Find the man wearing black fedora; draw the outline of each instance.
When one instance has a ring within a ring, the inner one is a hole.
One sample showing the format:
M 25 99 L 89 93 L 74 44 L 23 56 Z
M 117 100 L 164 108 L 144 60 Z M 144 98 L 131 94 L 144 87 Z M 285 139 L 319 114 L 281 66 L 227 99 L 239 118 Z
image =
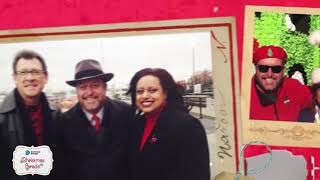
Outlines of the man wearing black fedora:
M 62 115 L 61 127 L 61 141 L 64 152 L 66 171 L 66 179 L 89 180 L 103 180 L 107 179 L 114 180 L 127 180 L 126 144 L 127 136 L 127 122 L 130 118 L 130 109 L 129 105 L 123 102 L 111 99 L 106 96 L 107 84 L 105 84 L 113 78 L 113 73 L 104 73 L 98 61 L 90 59 L 80 61 L 76 66 L 75 71 L 75 80 L 66 81 L 67 84 L 76 88 L 78 103 Z

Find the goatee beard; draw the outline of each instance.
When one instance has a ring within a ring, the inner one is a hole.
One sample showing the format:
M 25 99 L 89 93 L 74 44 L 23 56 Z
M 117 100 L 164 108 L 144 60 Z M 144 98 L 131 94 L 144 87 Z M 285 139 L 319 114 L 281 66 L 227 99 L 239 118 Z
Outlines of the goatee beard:
M 256 85 L 259 87 L 257 88 L 263 91 L 263 93 L 268 94 L 276 94 L 280 85 L 282 84 L 284 78 L 281 78 L 281 79 L 277 85 L 272 90 L 268 90 L 264 88 L 262 84 L 256 79 L 255 78 Z

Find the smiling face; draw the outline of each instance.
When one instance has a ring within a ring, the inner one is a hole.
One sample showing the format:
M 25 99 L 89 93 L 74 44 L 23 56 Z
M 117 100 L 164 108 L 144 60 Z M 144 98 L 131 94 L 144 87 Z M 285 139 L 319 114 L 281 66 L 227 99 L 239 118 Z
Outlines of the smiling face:
M 16 72 L 14 73 L 13 78 L 15 82 L 18 91 L 21 97 L 25 100 L 29 100 L 34 98 L 39 97 L 44 87 L 47 82 L 48 78 L 47 74 L 44 72 L 41 64 L 39 60 L 35 58 L 30 59 L 26 59 L 22 58 L 17 62 L 15 69 Z
M 81 106 L 87 111 L 91 113 L 97 113 L 102 107 L 105 101 L 106 97 L 106 84 L 101 79 L 97 78 L 92 78 L 94 79 L 89 79 L 81 81 L 77 83 L 76 88 L 78 100 Z
M 166 102 L 167 94 L 161 86 L 159 78 L 156 77 L 151 75 L 147 75 L 143 77 L 137 82 L 136 91 L 136 105 L 139 109 L 145 113 L 151 113 L 158 109 L 159 108 Z
M 266 58 L 258 61 L 256 65 L 256 75 L 255 75 L 257 82 L 260 86 L 266 93 L 271 93 L 276 91 L 281 83 L 283 79 L 284 75 L 284 69 L 283 65 L 284 65 L 282 60 L 277 58 Z M 272 68 L 268 68 L 266 72 L 262 72 L 259 68 L 260 65 L 265 66 L 269 66 L 274 67 L 281 66 L 282 68 L 280 72 L 273 72 Z

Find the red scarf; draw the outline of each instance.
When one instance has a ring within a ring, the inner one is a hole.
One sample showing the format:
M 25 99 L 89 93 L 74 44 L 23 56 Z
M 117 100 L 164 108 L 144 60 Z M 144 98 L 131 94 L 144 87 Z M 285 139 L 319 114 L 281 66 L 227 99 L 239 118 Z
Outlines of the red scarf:
M 32 126 L 34 130 L 36 136 L 37 144 L 38 145 L 42 145 L 44 144 L 43 135 L 43 126 L 42 109 L 42 105 L 40 104 L 36 106 L 25 106 L 29 115 L 29 116 L 31 120 Z
M 160 115 L 160 114 L 164 108 L 166 104 L 167 103 L 163 103 L 158 109 L 153 112 L 149 113 L 145 113 L 146 123 L 145 122 L 144 132 L 140 142 L 140 152 L 141 152 L 143 148 L 145 143 L 154 127 Z

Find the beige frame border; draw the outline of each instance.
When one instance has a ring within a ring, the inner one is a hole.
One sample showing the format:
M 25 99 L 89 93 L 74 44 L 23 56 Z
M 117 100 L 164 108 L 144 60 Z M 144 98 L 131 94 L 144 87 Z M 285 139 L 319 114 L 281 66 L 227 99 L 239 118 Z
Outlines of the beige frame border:
M 14 43 L 23 42 L 46 41 L 50 41 L 72 39 L 82 39 L 104 37 L 147 35 L 156 34 L 184 33 L 189 32 L 211 32 L 212 61 L 215 101 L 214 107 L 216 111 L 215 113 L 217 121 L 220 125 L 216 134 L 217 139 L 214 140 L 214 149 L 209 149 L 215 154 L 211 159 L 213 162 L 212 172 L 215 174 L 224 171 L 229 171 L 236 172 L 238 163 L 238 150 L 241 143 L 241 132 L 238 131 L 241 129 L 240 112 L 240 97 L 238 71 L 237 48 L 235 21 L 235 17 L 226 17 L 222 18 L 208 18 L 180 20 L 156 21 L 131 23 L 109 24 L 82 26 L 76 26 L 49 28 L 40 28 L 16 30 L 6 30 L 0 31 L 0 43 Z
M 251 62 L 252 57 L 254 22 L 254 12 L 271 12 L 282 13 L 301 14 L 320 15 L 320 9 L 316 8 L 279 7 L 259 6 L 246 6 L 245 11 L 245 27 L 244 31 L 243 56 L 242 94 L 241 99 L 241 112 L 242 122 L 243 142 L 247 143 L 254 140 L 262 141 L 270 145 L 283 146 L 310 147 L 320 147 L 320 130 L 319 125 L 311 123 L 270 121 L 249 120 L 250 98 L 251 77 L 253 76 L 253 66 Z

